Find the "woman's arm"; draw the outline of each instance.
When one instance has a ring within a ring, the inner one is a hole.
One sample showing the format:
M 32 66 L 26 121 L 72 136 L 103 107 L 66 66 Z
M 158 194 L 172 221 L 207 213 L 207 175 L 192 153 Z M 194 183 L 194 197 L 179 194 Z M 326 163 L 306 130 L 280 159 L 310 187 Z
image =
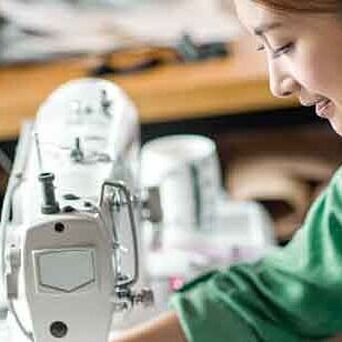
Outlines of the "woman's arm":
M 118 338 L 111 341 L 112 342 L 186 342 L 186 340 L 183 333 L 177 316 L 175 312 L 170 311 L 149 322 L 140 325 L 128 331 Z

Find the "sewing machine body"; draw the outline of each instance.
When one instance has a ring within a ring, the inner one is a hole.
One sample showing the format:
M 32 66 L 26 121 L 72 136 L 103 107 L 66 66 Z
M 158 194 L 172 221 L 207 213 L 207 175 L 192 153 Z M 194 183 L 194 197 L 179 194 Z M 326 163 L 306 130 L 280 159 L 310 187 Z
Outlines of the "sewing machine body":
M 94 79 L 82 79 L 67 83 L 56 90 L 41 106 L 34 124 L 24 125 L 16 153 L 16 157 L 5 198 L 0 230 L 0 275 L 4 278 L 0 284 L 0 317 L 6 311 L 10 337 L 6 337 L 6 342 L 73 342 L 107 342 L 117 313 L 126 312 L 137 304 L 147 305 L 153 303 L 153 293 L 148 290 L 134 291 L 132 287 L 145 278 L 140 269 L 149 268 L 146 272 L 152 284 L 159 288 L 159 281 L 163 280 L 162 294 L 159 307 L 164 308 L 169 292 L 169 279 L 179 276 L 179 269 L 183 270 L 186 261 L 190 266 L 194 264 L 190 258 L 199 242 L 203 242 L 198 251 L 209 250 L 209 255 L 200 255 L 203 267 L 216 265 L 217 241 L 228 241 L 221 246 L 224 251 L 223 263 L 227 262 L 226 253 L 231 249 L 233 253 L 243 241 L 250 241 L 248 252 L 255 247 L 263 251 L 273 244 L 271 224 L 263 211 L 242 203 L 234 204 L 224 196 L 221 202 L 224 213 L 217 214 L 215 229 L 205 231 L 201 241 L 195 231 L 169 229 L 163 220 L 160 192 L 160 184 L 144 185 L 149 195 L 144 201 L 141 197 L 139 159 L 140 150 L 138 117 L 136 109 L 125 93 L 111 82 Z M 148 220 L 147 226 L 157 226 L 157 230 L 150 229 L 152 257 L 145 259 L 142 243 L 141 221 L 143 213 Z M 175 269 L 165 269 L 165 254 L 175 260 L 175 249 L 181 253 L 183 262 L 175 262 Z M 188 267 L 182 276 L 186 281 L 195 274 Z M 147 173 L 155 171 L 152 165 L 147 164 Z M 7 304 L 7 310 L 1 309 L 1 299 Z M 236 227 L 233 222 L 244 222 Z M 160 226 L 166 231 L 160 235 Z
M 107 81 L 92 79 L 82 79 L 70 82 L 56 90 L 40 107 L 34 126 L 26 125 L 21 136 L 9 185 L 12 219 L 2 223 L 8 226 L 2 232 L 6 246 L 6 258 L 4 266 L 6 298 L 9 304 L 8 320 L 13 341 L 53 342 L 57 339 L 66 342 L 106 342 L 108 338 L 114 311 L 126 310 L 135 300 L 130 287 L 137 282 L 139 264 L 137 250 L 137 239 L 134 220 L 139 220 L 139 204 L 135 209 L 130 201 L 138 189 L 138 172 L 139 130 L 136 110 L 130 100 L 118 87 Z M 133 258 L 133 277 L 126 275 L 120 252 L 126 247 Z M 118 226 L 123 227 L 119 241 Z

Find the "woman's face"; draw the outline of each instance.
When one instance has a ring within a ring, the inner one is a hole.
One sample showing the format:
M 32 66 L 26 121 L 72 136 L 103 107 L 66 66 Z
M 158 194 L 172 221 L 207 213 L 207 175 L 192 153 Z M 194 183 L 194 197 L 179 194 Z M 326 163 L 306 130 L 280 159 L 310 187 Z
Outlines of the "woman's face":
M 301 14 L 278 12 L 256 3 L 252 0 L 235 0 L 238 15 L 241 21 L 252 34 L 257 38 L 261 50 L 265 50 L 267 57 L 270 79 L 270 87 L 273 94 L 280 97 L 292 95 L 297 96 L 303 106 L 315 106 L 317 115 L 324 118 L 328 119 L 336 132 L 342 136 L 342 19 L 336 14 Z

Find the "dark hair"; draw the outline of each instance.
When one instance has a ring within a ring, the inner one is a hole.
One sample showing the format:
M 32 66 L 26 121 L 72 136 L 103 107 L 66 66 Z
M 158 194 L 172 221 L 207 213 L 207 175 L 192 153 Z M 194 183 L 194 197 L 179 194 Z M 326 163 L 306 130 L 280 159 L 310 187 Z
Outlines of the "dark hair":
M 271 8 L 278 11 L 290 12 L 299 13 L 338 13 L 342 14 L 342 0 L 253 0 L 253 1 L 261 4 Z

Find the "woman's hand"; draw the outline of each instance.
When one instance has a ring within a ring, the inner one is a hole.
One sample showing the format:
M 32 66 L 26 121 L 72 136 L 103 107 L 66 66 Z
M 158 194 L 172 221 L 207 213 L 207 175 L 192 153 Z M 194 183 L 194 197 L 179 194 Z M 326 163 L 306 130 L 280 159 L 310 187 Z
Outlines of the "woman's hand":
M 178 317 L 175 312 L 170 311 L 149 322 L 144 323 L 133 328 L 126 332 L 118 338 L 111 341 L 112 342 L 187 342 L 181 328 Z

